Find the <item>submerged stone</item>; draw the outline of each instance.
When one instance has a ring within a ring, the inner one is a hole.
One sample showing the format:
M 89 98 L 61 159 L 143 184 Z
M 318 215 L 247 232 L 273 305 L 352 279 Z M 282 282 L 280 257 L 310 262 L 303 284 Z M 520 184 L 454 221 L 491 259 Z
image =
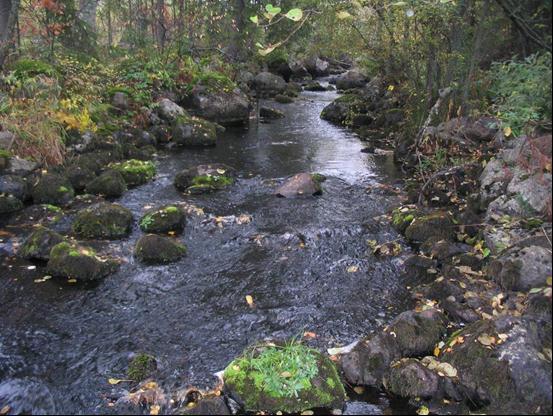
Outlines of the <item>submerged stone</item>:
M 101 203 L 83 210 L 78 213 L 72 226 L 72 230 L 77 236 L 87 239 L 106 239 L 111 240 L 123 238 L 129 235 L 131 231 L 133 218 L 131 211 L 117 204 Z
M 299 344 L 289 344 L 284 346 L 262 345 L 249 349 L 240 357 L 232 362 L 227 368 L 224 373 L 225 390 L 242 406 L 245 412 L 266 412 L 274 414 L 280 411 L 287 413 L 298 413 L 312 409 L 341 409 L 345 400 L 345 392 L 334 363 L 327 357 L 316 351 Z
M 173 125 L 172 136 L 173 142 L 179 146 L 192 147 L 208 147 L 216 145 L 217 137 L 217 130 L 215 125 L 208 121 L 195 118 L 185 117 L 181 117 L 176 120 Z
M 234 184 L 235 180 L 235 173 L 233 168 L 222 164 L 215 164 L 211 165 L 201 165 L 194 168 L 184 170 L 177 174 L 174 184 L 177 189 L 184 192 L 188 192 L 194 194 L 199 194 L 212 192 L 226 188 Z
M 281 187 L 277 189 L 276 194 L 278 197 L 291 198 L 305 196 L 314 196 L 322 194 L 322 189 L 320 183 L 320 178 L 321 177 L 306 173 L 302 173 L 296 175 L 285 182 Z

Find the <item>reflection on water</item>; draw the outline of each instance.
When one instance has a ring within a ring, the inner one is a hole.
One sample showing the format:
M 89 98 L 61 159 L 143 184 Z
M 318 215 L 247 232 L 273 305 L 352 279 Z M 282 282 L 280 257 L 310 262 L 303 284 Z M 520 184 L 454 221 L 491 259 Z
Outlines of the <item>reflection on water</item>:
M 28 264 L 4 256 L 0 277 L 0 399 L 9 396 L 23 411 L 106 413 L 106 399 L 117 392 L 106 382 L 109 377 L 123 378 L 132 353 L 144 351 L 156 356 L 160 364 L 158 378 L 168 392 L 187 385 L 210 386 L 213 382 L 212 374 L 220 370 L 247 345 L 268 338 L 287 338 L 308 331 L 318 334 L 311 344 L 320 349 L 346 344 L 368 333 L 395 311 L 402 309 L 407 296 L 399 284 L 399 259 L 376 259 L 368 250 L 366 240 L 388 241 L 398 237 L 388 225 L 374 220 L 397 202 L 365 191 L 369 184 L 391 181 L 388 162 L 360 153 L 363 146 L 356 137 L 321 120 L 319 115 L 325 105 L 336 97 L 334 93 L 307 93 L 297 103 L 286 106 L 270 104 L 284 111 L 287 117 L 270 124 L 253 125 L 249 130 L 228 130 L 216 149 L 180 150 L 158 155 L 159 178 L 155 182 L 129 192 L 119 202 L 131 209 L 137 220 L 150 205 L 187 201 L 214 215 L 252 215 L 252 223 L 219 228 L 202 217 L 191 216 L 182 240 L 189 248 L 189 256 L 175 265 L 146 268 L 134 262 L 131 251 L 141 232 L 136 228 L 129 239 L 99 246 L 101 250 L 119 255 L 127 261 L 118 273 L 93 287 L 76 287 L 54 280 L 38 284 L 33 282 L 44 275 L 44 269 L 28 270 Z M 174 175 L 182 168 L 209 162 L 225 163 L 239 170 L 240 178 L 233 188 L 214 195 L 189 197 L 181 195 L 171 186 Z M 323 197 L 289 200 L 277 198 L 272 194 L 280 179 L 306 170 L 328 175 Z M 246 294 L 254 297 L 256 308 L 249 308 L 245 300 Z M 17 397 L 40 397 L 40 404 L 34 400 L 20 401 Z M 6 241 L 6 246 L 18 241 L 20 236 Z M 357 273 L 348 273 L 352 266 L 359 268 Z

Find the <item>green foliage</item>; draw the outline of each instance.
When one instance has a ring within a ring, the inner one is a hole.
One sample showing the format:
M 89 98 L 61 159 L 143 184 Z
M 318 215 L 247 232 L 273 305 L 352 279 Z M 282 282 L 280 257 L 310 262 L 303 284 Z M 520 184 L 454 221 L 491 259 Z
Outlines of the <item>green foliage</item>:
M 45 75 L 49 77 L 56 77 L 58 74 L 53 66 L 45 62 L 39 60 L 27 59 L 20 59 L 14 64 L 12 69 L 15 77 L 20 80 L 31 78 L 40 75 Z
M 225 75 L 214 71 L 207 70 L 207 71 L 199 73 L 195 76 L 191 85 L 201 85 L 207 87 L 209 90 L 218 91 L 222 90 L 227 91 L 231 91 L 236 88 L 236 84 Z
M 138 382 L 142 381 L 149 377 L 157 368 L 157 363 L 155 357 L 144 353 L 141 353 L 134 357 L 134 358 L 129 365 L 127 373 L 128 378 L 133 381 Z
M 550 53 L 532 55 L 524 60 L 514 60 L 493 64 L 490 74 L 492 85 L 490 92 L 491 97 L 494 102 L 494 108 L 506 127 L 511 128 L 516 136 L 524 133 L 532 122 L 539 122 L 545 120 L 551 121 L 552 113 L 552 57 Z
M 247 376 L 253 378 L 257 389 L 264 391 L 273 398 L 289 398 L 298 397 L 298 393 L 302 390 L 311 388 L 311 380 L 317 376 L 318 372 L 317 359 L 312 350 L 295 342 L 291 342 L 283 346 L 268 346 L 259 354 L 240 358 L 231 363 L 225 371 L 224 378 L 234 384 L 239 385 L 244 382 Z

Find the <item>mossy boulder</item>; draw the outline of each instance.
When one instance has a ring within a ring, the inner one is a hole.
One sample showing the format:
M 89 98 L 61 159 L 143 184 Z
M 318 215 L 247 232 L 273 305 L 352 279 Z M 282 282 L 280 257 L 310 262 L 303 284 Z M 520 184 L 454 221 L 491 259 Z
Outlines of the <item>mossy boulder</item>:
M 135 257 L 140 261 L 146 264 L 155 265 L 175 263 L 186 255 L 187 250 L 185 246 L 174 239 L 152 234 L 141 237 L 135 247 Z
M 50 257 L 50 252 L 55 246 L 65 241 L 65 238 L 61 235 L 44 227 L 40 227 L 35 231 L 25 240 L 18 253 L 20 257 L 31 260 L 49 261 Z
M 47 268 L 48 272 L 53 276 L 82 281 L 90 281 L 102 279 L 115 272 L 118 267 L 118 263 L 112 260 L 100 258 L 93 249 L 77 246 L 66 242 L 62 242 L 52 248 Z
M 338 125 L 347 125 L 352 123 L 353 119 L 361 114 L 367 114 L 366 103 L 360 95 L 351 93 L 339 98 L 324 108 L 321 114 L 322 119 Z
M 134 356 L 134 357 L 129 364 L 127 374 L 128 379 L 138 383 L 143 381 L 153 376 L 157 369 L 157 360 L 152 355 L 141 353 Z
M 26 201 L 30 197 L 29 190 L 29 186 L 25 178 L 17 175 L 5 175 L 0 177 L 0 194 L 11 195 L 22 201 Z
M 298 344 L 277 345 L 269 344 L 251 348 L 228 366 L 224 373 L 225 389 L 231 397 L 241 404 L 245 412 L 266 412 L 274 414 L 280 411 L 287 413 L 298 413 L 312 409 L 341 409 L 345 399 L 345 392 L 334 363 L 319 352 Z
M 281 111 L 270 107 L 261 107 L 260 109 L 259 116 L 264 119 L 267 120 L 273 120 L 285 118 L 285 114 Z
M 142 218 L 140 221 L 140 228 L 146 233 L 157 234 L 182 233 L 185 227 L 186 221 L 186 213 L 180 208 L 173 205 L 169 205 L 160 208 L 148 211 Z
M 403 357 L 420 357 L 432 354 L 435 348 L 447 331 L 446 324 L 447 321 L 444 315 L 436 309 L 429 309 L 421 312 L 407 311 L 399 315 L 390 325 L 388 329 L 389 334 L 393 333 L 399 349 Z
M 427 215 L 418 217 L 406 228 L 405 233 L 406 238 L 412 242 L 417 242 L 422 243 L 431 238 L 437 238 L 445 240 L 450 240 L 454 238 L 456 230 L 455 225 L 451 216 L 449 213 L 440 211 Z
M 80 192 L 85 190 L 87 184 L 94 179 L 96 175 L 94 171 L 88 168 L 79 166 L 78 165 L 74 165 L 69 167 L 65 170 L 65 174 L 73 187 L 75 191 Z
M 90 239 L 102 239 L 113 240 L 123 238 L 129 235 L 132 229 L 133 217 L 131 211 L 117 204 L 101 203 L 85 209 L 78 212 L 72 226 L 73 233 L 81 238 Z
M 127 190 L 127 184 L 122 174 L 116 170 L 110 169 L 100 175 L 87 184 L 86 189 L 87 193 L 95 195 L 102 195 L 108 198 L 120 198 Z
M 274 97 L 275 101 L 281 104 L 290 104 L 294 102 L 294 98 L 291 96 L 289 95 L 279 94 Z
M 177 189 L 183 192 L 188 192 L 194 194 L 210 193 L 219 190 L 224 189 L 234 184 L 235 180 L 235 172 L 233 168 L 222 164 L 214 164 L 212 165 L 202 165 L 189 169 L 184 170 L 177 174 L 175 178 L 174 184 Z
M 217 130 L 216 125 L 208 121 L 196 118 L 186 117 L 179 117 L 173 124 L 172 136 L 173 142 L 179 146 L 190 147 L 208 147 L 216 145 L 217 137 Z
M 10 195 L 0 195 L 0 215 L 8 215 L 14 213 L 23 209 L 23 203 L 19 199 L 14 196 Z
M 33 187 L 32 192 L 33 200 L 35 204 L 49 204 L 61 206 L 68 204 L 74 197 L 75 193 L 70 181 L 67 177 L 57 174 L 51 174 L 49 173 L 42 176 Z
M 149 161 L 132 160 L 128 160 L 124 162 L 114 163 L 110 165 L 110 168 L 119 172 L 123 177 L 128 187 L 134 187 L 144 185 L 156 177 L 156 168 L 153 162 Z

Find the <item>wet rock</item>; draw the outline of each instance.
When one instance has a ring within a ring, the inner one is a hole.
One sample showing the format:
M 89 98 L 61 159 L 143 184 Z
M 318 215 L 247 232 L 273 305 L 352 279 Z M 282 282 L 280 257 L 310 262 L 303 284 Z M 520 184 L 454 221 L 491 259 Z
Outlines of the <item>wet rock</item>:
M 404 278 L 409 285 L 416 286 L 429 283 L 436 279 L 437 275 L 437 262 L 431 258 L 418 255 L 409 257 L 405 260 L 404 265 L 405 270 L 404 274 Z
M 507 187 L 513 176 L 513 171 L 505 164 L 503 160 L 497 158 L 490 161 L 486 166 L 480 177 L 480 192 L 482 203 L 485 207 L 492 201 L 503 195 Z
M 122 175 L 128 187 L 134 187 L 146 184 L 147 183 L 155 178 L 157 171 L 153 162 L 147 161 L 131 160 L 133 159 L 118 163 L 113 163 L 109 165 L 110 169 L 117 171 Z
M 113 273 L 117 270 L 118 265 L 115 261 L 98 257 L 93 249 L 76 246 L 63 242 L 53 247 L 50 254 L 50 259 L 47 266 L 48 273 L 56 277 L 60 277 L 70 279 L 75 279 L 78 281 L 90 281 L 102 279 Z
M 242 405 L 244 411 L 255 413 L 264 411 L 273 414 L 280 411 L 287 413 L 298 413 L 312 409 L 341 409 L 345 400 L 345 392 L 334 364 L 330 359 L 316 351 L 297 344 L 280 347 L 270 346 L 258 346 L 246 351 L 244 355 L 233 361 L 224 372 L 225 389 L 233 399 Z M 274 367 L 275 363 L 280 363 L 278 368 Z M 301 371 L 297 371 L 297 366 L 301 366 Z M 267 383 L 270 376 L 272 383 Z
M 365 76 L 360 72 L 356 70 L 351 70 L 338 77 L 336 81 L 336 85 L 337 89 L 342 90 L 349 90 L 357 88 L 361 88 L 367 84 L 367 80 Z
M 407 239 L 413 242 L 424 242 L 431 238 L 438 238 L 446 240 L 451 240 L 455 235 L 455 226 L 451 217 L 447 212 L 436 212 L 428 215 L 418 217 L 405 229 L 405 235 Z
M 550 414 L 552 398 L 551 379 L 551 361 L 542 360 L 544 344 L 541 334 L 542 328 L 534 322 L 507 316 L 494 321 L 479 321 L 467 327 L 460 335 L 464 337 L 464 343 L 454 347 L 451 352 L 444 353 L 440 360 L 450 363 L 458 372 L 460 391 L 467 402 L 474 407 L 484 407 L 486 413 L 502 414 L 506 412 L 525 414 L 533 413 Z
M 118 152 L 106 151 L 96 151 L 88 153 L 79 156 L 72 165 L 82 168 L 80 169 L 90 170 L 96 174 L 100 174 L 109 164 L 121 160 L 122 155 Z
M 127 374 L 128 379 L 138 383 L 143 381 L 153 376 L 157 369 L 157 360 L 153 356 L 143 353 L 135 355 L 129 364 Z
M 49 261 L 50 257 L 50 253 L 53 247 L 65 241 L 65 238 L 61 235 L 53 231 L 43 227 L 41 227 L 35 231 L 25 240 L 18 253 L 20 257 L 31 260 Z
M 142 161 L 147 161 L 152 160 L 157 150 L 152 146 L 148 146 L 138 147 L 132 144 L 127 144 L 123 146 L 123 155 L 125 159 L 131 159 Z
M 322 119 L 338 125 L 343 125 L 350 124 L 353 116 L 367 113 L 366 103 L 360 95 L 351 93 L 342 96 L 324 108 L 321 114 Z
M 172 129 L 172 134 L 173 142 L 179 146 L 192 147 L 207 147 L 216 145 L 217 137 L 217 131 L 215 125 L 212 123 L 201 119 L 181 117 L 174 122 Z
M 120 198 L 127 190 L 126 181 L 119 171 L 109 169 L 88 183 L 86 187 L 87 194 L 100 195 L 110 198 Z
M 130 106 L 129 102 L 129 98 L 127 94 L 123 92 L 117 92 L 113 95 L 112 100 L 112 106 L 118 110 L 122 111 L 126 111 L 128 110 Z
M 466 244 L 457 243 L 437 238 L 431 238 L 424 243 L 421 247 L 422 252 L 426 255 L 441 262 L 444 262 L 453 257 L 473 251 L 473 247 Z
M 504 290 L 517 291 L 527 291 L 533 288 L 546 286 L 547 277 L 552 276 L 552 262 L 550 250 L 540 246 L 532 246 L 523 248 L 517 247 L 509 250 L 491 263 L 488 269 L 488 273 Z
M 179 234 L 183 232 L 186 224 L 186 216 L 184 211 L 178 207 L 173 205 L 169 205 L 157 209 L 151 210 L 144 215 L 140 221 L 140 227 L 145 233 L 156 234 L 167 234 L 172 233 Z
M 129 235 L 131 231 L 133 219 L 131 211 L 117 204 L 101 203 L 78 212 L 72 226 L 72 230 L 77 236 L 87 239 L 102 239 L 113 240 L 123 238 Z
M 276 95 L 283 94 L 286 90 L 286 84 L 285 80 L 281 77 L 277 75 L 272 74 L 268 72 L 262 72 L 256 76 L 254 82 L 255 90 L 259 93 L 261 97 L 275 97 Z
M 311 75 L 305 66 L 304 63 L 298 60 L 290 61 L 289 65 L 291 73 L 291 80 L 296 81 L 303 81 L 311 78 Z
M 95 172 L 85 167 L 75 165 L 69 167 L 65 170 L 65 174 L 75 191 L 79 192 L 84 190 L 89 182 L 93 180 L 96 176 Z
M 175 178 L 174 185 L 179 191 L 192 193 L 196 194 L 207 193 L 223 189 L 228 187 L 234 184 L 235 173 L 233 168 L 222 164 L 213 164 L 211 165 L 201 165 L 190 169 L 186 169 L 178 173 Z
M 154 147 L 157 145 L 157 141 L 154 135 L 147 131 L 141 130 L 136 130 L 132 136 L 132 142 L 137 148 L 150 147 L 150 146 Z
M 54 414 L 59 412 L 53 395 L 45 383 L 29 378 L 23 379 L 6 379 L 0 382 L 0 401 L 2 408 L 7 407 L 9 414 L 21 415 L 30 414 Z
M 352 385 L 363 385 L 378 388 L 382 386 L 383 379 L 389 370 L 392 363 L 401 357 L 399 349 L 394 337 L 388 333 L 380 332 L 363 340 L 349 353 L 343 356 L 341 362 L 341 366 L 347 381 Z
M 401 314 L 392 322 L 387 331 L 389 334 L 393 334 L 398 347 L 403 357 L 420 357 L 432 354 L 436 346 L 440 341 L 447 330 L 445 316 L 440 312 L 434 309 L 429 309 L 422 312 L 408 311 Z
M 35 204 L 49 204 L 62 206 L 68 204 L 74 197 L 74 190 L 69 180 L 64 176 L 56 174 L 44 174 L 33 187 L 31 193 Z
M 38 168 L 38 164 L 34 162 L 28 160 L 22 159 L 16 156 L 9 159 L 8 167 L 4 171 L 4 173 L 9 174 L 17 175 L 25 177 L 29 175 L 33 172 Z
M 230 415 L 232 414 L 223 397 L 211 397 L 201 399 L 191 407 L 188 407 L 181 410 L 177 410 L 174 414 L 181 415 L 204 415 L 208 416 L 211 415 Z
M 0 216 L 12 214 L 23 209 L 24 205 L 19 199 L 11 195 L 0 195 Z
M 320 183 L 314 175 L 306 173 L 300 173 L 289 179 L 280 187 L 276 190 L 275 194 L 280 197 L 291 198 L 305 196 L 312 196 L 321 195 L 323 191 Z
M 5 175 L 0 177 L 0 194 L 11 195 L 17 198 L 22 201 L 28 200 L 30 196 L 28 183 L 25 179 L 19 176 L 15 175 Z
M 314 78 L 328 76 L 330 73 L 330 64 L 329 62 L 318 57 L 311 57 L 305 61 L 305 67 L 307 70 Z
M 174 263 L 184 257 L 187 251 L 185 246 L 173 239 L 168 237 L 164 237 L 156 235 L 147 235 L 140 238 L 135 247 L 135 257 L 140 261 L 144 263 L 154 265 Z
M 221 125 L 225 126 L 244 125 L 249 123 L 250 105 L 247 95 L 239 89 L 235 89 L 231 91 L 214 91 L 204 88 L 195 88 L 193 95 L 193 104 L 198 116 Z
M 294 102 L 294 100 L 292 97 L 288 95 L 279 94 L 275 96 L 275 101 L 281 104 L 290 104 Z
M 280 111 L 273 108 L 267 107 L 262 107 L 261 106 L 259 115 L 263 118 L 269 120 L 281 119 L 285 117 L 284 113 Z
M 419 361 L 415 359 L 406 359 L 395 365 L 391 369 L 384 379 L 384 385 L 387 391 L 399 397 L 406 398 L 417 398 L 426 399 L 435 398 L 440 390 L 440 376 L 426 367 Z

